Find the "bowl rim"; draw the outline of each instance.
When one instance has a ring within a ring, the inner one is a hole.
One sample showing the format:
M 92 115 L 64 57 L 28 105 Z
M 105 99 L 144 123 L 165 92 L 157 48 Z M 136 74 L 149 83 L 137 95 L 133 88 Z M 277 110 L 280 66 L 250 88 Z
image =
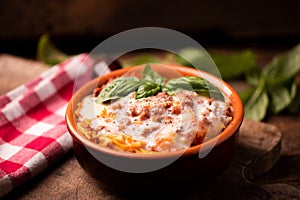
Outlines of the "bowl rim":
M 96 85 L 102 80 L 107 80 L 107 78 L 115 78 L 120 76 L 124 74 L 130 70 L 134 68 L 134 67 L 123 68 L 118 70 L 116 70 L 102 76 L 96 78 L 90 81 L 80 88 L 72 97 L 68 104 L 65 117 L 67 128 L 73 140 L 75 140 L 83 145 L 97 151 L 102 153 L 107 154 L 118 157 L 126 158 L 147 159 L 162 159 L 166 158 L 186 156 L 198 153 L 200 150 L 203 151 L 207 150 L 211 145 L 215 145 L 211 148 L 215 148 L 224 142 L 235 134 L 238 130 L 242 123 L 244 116 L 243 104 L 239 96 L 235 90 L 227 83 L 221 79 L 207 72 L 193 68 L 183 66 L 173 65 L 166 65 L 180 73 L 184 76 L 188 76 L 185 74 L 196 76 L 200 76 L 210 81 L 222 91 L 230 100 L 234 111 L 233 115 L 233 119 L 227 127 L 219 135 L 212 138 L 200 144 L 190 147 L 186 149 L 172 152 L 162 152 L 145 154 L 126 152 L 118 151 L 111 149 L 107 147 L 101 146 L 87 139 L 77 132 L 77 130 L 73 116 L 73 102 L 81 95 L 86 96 L 87 91 L 92 92 L 91 87 Z M 219 87 L 224 86 L 224 89 Z

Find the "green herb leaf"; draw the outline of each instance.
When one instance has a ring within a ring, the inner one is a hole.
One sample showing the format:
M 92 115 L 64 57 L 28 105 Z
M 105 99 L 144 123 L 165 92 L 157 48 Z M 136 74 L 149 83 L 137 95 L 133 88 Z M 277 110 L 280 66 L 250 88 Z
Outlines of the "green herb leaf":
M 186 90 L 194 91 L 201 95 L 210 97 L 211 98 L 215 98 L 213 99 L 224 101 L 224 97 L 220 90 L 213 85 L 211 83 L 204 79 L 199 77 L 195 77 L 189 76 L 191 77 L 183 77 L 175 79 L 169 80 L 167 83 L 162 89 L 163 92 L 166 92 L 171 95 L 176 93 L 177 92 L 181 91 Z
M 253 52 L 249 50 L 248 50 L 241 52 L 228 55 L 224 55 L 214 52 L 210 52 L 210 55 L 218 68 L 223 79 L 227 79 L 225 80 L 236 78 L 241 76 L 257 68 L 255 60 L 255 56 Z
M 295 110 L 299 108 L 300 104 L 295 101 L 296 91 L 296 83 L 294 77 L 300 69 L 300 44 L 299 44 L 289 52 L 275 56 L 272 61 L 268 63 L 266 67 L 260 72 L 255 71 L 247 74 L 246 79 L 249 84 L 256 87 L 255 91 L 245 106 L 245 116 L 257 120 L 261 120 L 265 117 L 267 108 L 274 113 L 278 113 L 286 108 L 290 110 Z
M 210 55 L 203 49 L 192 47 L 188 47 L 183 49 L 179 52 L 179 56 L 177 58 L 177 62 L 182 65 L 185 66 L 190 66 L 210 73 L 219 77 L 220 75 L 220 73 Z
M 132 92 L 137 90 L 144 82 L 138 78 L 134 77 L 120 77 L 107 84 L 105 88 L 102 90 L 97 98 L 97 103 L 102 103 L 106 102 L 110 100 L 117 99 L 125 96 Z
M 161 86 L 153 82 L 147 82 L 147 83 L 140 86 L 139 87 L 136 93 L 136 97 L 135 97 L 136 99 L 145 98 L 151 96 L 153 96 L 160 92 L 161 92 Z
M 166 79 L 162 77 L 156 72 L 151 68 L 149 64 L 146 64 L 142 72 L 143 79 L 149 81 L 156 83 L 160 85 L 164 84 L 165 80 Z
M 263 76 L 267 78 L 268 80 L 268 84 L 274 85 L 275 84 L 280 84 L 295 76 L 296 74 L 300 69 L 300 44 L 287 53 L 282 54 L 274 57 L 270 63 L 263 69 Z
M 270 97 L 270 106 L 271 110 L 275 113 L 279 113 L 281 111 L 291 103 L 293 99 L 288 90 L 288 89 L 280 85 L 279 85 L 275 87 L 269 87 L 268 89 L 268 93 Z
M 38 43 L 37 54 L 37 59 L 47 64 L 51 65 L 51 66 L 59 63 L 65 60 L 70 57 L 70 56 L 64 53 L 57 48 L 50 40 L 48 35 L 46 34 L 42 36 L 41 36 Z
M 227 55 L 221 54 L 214 51 L 209 51 L 209 55 L 203 50 L 196 48 L 186 48 L 181 50 L 179 54 L 181 57 L 178 56 L 177 62 L 183 65 L 187 66 L 191 66 L 191 63 L 196 64 L 199 66 L 203 67 L 202 70 L 209 72 L 218 76 L 220 73 L 222 78 L 226 80 L 236 78 L 241 76 L 250 71 L 257 68 L 255 57 L 254 53 L 252 51 L 248 50 L 238 53 L 231 54 Z M 218 69 L 213 69 L 216 65 Z M 216 70 L 220 70 L 217 73 Z
M 259 84 L 261 77 L 261 71 L 257 69 L 258 70 L 253 70 L 249 72 L 246 73 L 246 81 L 252 86 L 257 87 Z
M 286 108 L 290 109 L 291 108 L 297 108 L 297 102 L 294 101 L 296 94 L 297 87 L 296 80 L 293 78 L 291 78 L 283 84 L 282 85 L 270 86 L 268 88 L 268 92 L 271 99 L 271 103 L 270 107 L 273 112 L 273 113 L 277 114 L 278 113 Z
M 122 77 L 118 78 L 106 85 L 106 86 L 100 93 L 97 99 L 97 103 L 103 103 L 115 99 L 123 97 L 127 95 L 132 92 L 136 91 L 136 99 L 144 98 L 155 95 L 162 91 L 167 92 L 171 95 L 179 91 L 187 90 L 194 91 L 201 95 L 210 97 L 215 99 L 224 101 L 224 97 L 220 90 L 206 80 L 202 78 L 198 77 L 183 77 L 175 79 L 170 80 L 167 84 L 164 84 L 165 78 L 162 77 L 157 73 L 147 64 L 142 72 L 143 80 L 135 77 Z
M 177 61 L 181 64 L 186 66 L 190 66 L 192 64 L 190 63 L 195 63 L 199 65 L 199 66 L 208 64 L 204 61 L 208 61 L 209 57 L 207 53 L 203 50 L 198 48 L 190 47 L 189 47 L 182 49 L 179 53 L 179 55 L 177 59 Z
M 269 103 L 269 99 L 266 91 L 265 90 L 265 81 L 262 79 L 260 82 L 259 86 L 258 86 L 249 100 L 246 104 L 244 108 L 245 110 L 245 115 L 246 117 L 257 121 L 261 121 L 265 116 L 267 112 L 267 108 Z

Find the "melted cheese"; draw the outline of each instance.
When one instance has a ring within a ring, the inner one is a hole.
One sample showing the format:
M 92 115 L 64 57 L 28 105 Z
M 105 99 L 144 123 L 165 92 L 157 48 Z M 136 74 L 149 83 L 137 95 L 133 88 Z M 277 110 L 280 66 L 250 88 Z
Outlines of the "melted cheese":
M 148 152 L 174 151 L 187 148 L 194 144 L 198 144 L 202 142 L 207 138 L 213 137 L 220 133 L 231 119 L 227 112 L 231 110 L 229 102 L 225 102 L 215 101 L 209 98 L 200 96 L 196 93 L 191 91 L 184 91 L 171 96 L 165 93 L 159 93 L 158 95 L 136 100 L 134 92 L 110 104 L 100 104 L 96 103 L 96 98 L 92 96 L 85 97 L 76 110 L 78 124 L 84 135 L 89 139 L 102 145 L 108 146 L 118 150 L 143 153 Z

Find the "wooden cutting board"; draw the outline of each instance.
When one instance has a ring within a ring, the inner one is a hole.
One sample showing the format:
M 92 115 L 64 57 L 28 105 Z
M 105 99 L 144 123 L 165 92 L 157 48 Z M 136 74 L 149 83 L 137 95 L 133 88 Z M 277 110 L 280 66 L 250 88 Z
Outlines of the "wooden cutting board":
M 296 188 L 288 184 L 273 184 L 257 183 L 256 179 L 272 168 L 279 158 L 281 149 L 282 135 L 278 128 L 273 125 L 253 121 L 245 119 L 241 127 L 235 156 L 233 160 L 221 176 L 205 186 L 199 185 L 188 191 L 173 191 L 170 193 L 158 193 L 150 190 L 149 194 L 139 194 L 138 192 L 129 196 L 125 196 L 122 194 L 112 194 L 105 190 L 103 186 L 98 183 L 86 174 L 79 165 L 72 152 L 59 162 L 36 177 L 32 180 L 16 189 L 6 196 L 7 199 L 107 199 L 113 199 L 142 198 L 146 197 L 153 198 L 198 199 L 241 199 L 250 198 L 267 199 L 271 197 L 280 199 L 281 197 L 299 199 L 300 197 L 300 191 Z M 48 68 L 44 65 L 35 61 L 30 61 L 7 55 L 0 55 L 0 90 L 3 93 L 32 78 Z

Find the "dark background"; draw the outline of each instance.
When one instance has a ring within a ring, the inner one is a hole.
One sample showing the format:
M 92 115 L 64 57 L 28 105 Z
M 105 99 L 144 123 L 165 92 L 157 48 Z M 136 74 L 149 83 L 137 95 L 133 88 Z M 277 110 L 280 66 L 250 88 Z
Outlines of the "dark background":
M 230 0 L 168 1 L 114 0 L 51 0 L 47 1 L 35 0 L 0 0 L 0 53 L 9 53 L 26 57 L 35 57 L 38 38 L 44 33 L 48 33 L 57 46 L 67 53 L 79 53 L 90 50 L 103 40 L 112 35 L 128 29 L 146 26 L 156 26 L 174 29 L 190 36 L 197 40 L 204 46 L 241 46 L 245 47 L 266 46 L 270 48 L 277 46 L 292 47 L 300 41 L 300 1 L 296 0 L 263 0 L 242 1 L 238 0 Z

